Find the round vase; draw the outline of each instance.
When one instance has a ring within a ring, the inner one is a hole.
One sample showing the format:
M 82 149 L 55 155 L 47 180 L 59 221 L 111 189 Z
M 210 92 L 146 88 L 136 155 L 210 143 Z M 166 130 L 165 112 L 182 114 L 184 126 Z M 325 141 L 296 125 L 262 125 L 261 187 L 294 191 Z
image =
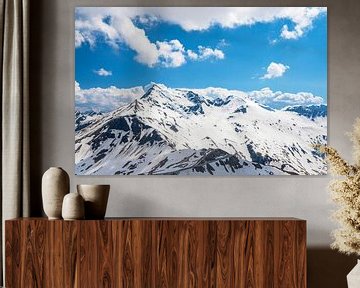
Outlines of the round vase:
M 62 209 L 62 216 L 64 220 L 78 220 L 83 219 L 85 215 L 84 208 L 84 201 L 81 195 L 77 193 L 70 193 L 66 195 L 65 195 L 63 200 Z
M 45 213 L 49 219 L 61 219 L 62 205 L 63 199 L 65 195 L 69 193 L 69 177 L 65 170 L 59 167 L 51 167 L 43 174 L 42 181 L 42 192 L 43 208 Z
M 105 216 L 109 193 L 110 189 L 110 185 L 94 185 L 80 184 L 82 185 L 77 185 L 77 189 L 78 193 L 82 196 L 85 202 L 85 219 L 103 219 Z

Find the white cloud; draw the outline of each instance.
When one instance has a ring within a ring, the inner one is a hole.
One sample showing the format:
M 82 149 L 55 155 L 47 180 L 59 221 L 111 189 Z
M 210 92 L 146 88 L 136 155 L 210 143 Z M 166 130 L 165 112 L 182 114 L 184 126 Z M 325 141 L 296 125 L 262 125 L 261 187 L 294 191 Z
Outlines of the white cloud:
M 144 30 L 137 28 L 129 18 L 113 17 L 113 24 L 121 36 L 122 40 L 125 41 L 128 46 L 138 54 L 134 58 L 140 63 L 153 67 L 157 63 L 159 55 L 156 45 L 150 41 L 146 35 Z
M 86 42 L 85 38 L 84 37 L 79 30 L 76 30 L 75 33 L 75 47 L 77 48 L 81 46 L 82 44 L 82 43 Z
M 280 36 L 285 39 L 297 39 L 303 36 L 304 33 L 308 30 L 312 28 L 312 24 L 314 19 L 315 19 L 321 14 L 326 12 L 326 8 L 320 7 L 316 7 L 318 8 L 303 8 L 300 13 L 288 12 L 288 16 L 292 21 L 294 25 L 295 25 L 293 30 L 289 29 L 288 25 L 283 25 Z
M 212 98 L 214 99 L 219 98 L 225 100 L 230 95 L 241 98 L 244 98 L 248 97 L 246 92 L 245 92 L 238 90 L 231 90 L 223 88 L 217 87 L 206 87 L 208 88 L 196 89 L 190 89 L 194 92 L 202 96 Z M 182 89 L 189 89 L 187 88 L 179 88 Z
M 105 70 L 104 68 L 100 68 L 99 70 L 94 70 L 94 73 L 100 76 L 106 76 L 104 77 L 109 76 L 113 75 L 112 74 L 112 71 Z
M 305 92 L 291 93 L 278 91 L 274 92 L 268 87 L 267 87 L 260 90 L 248 92 L 249 97 L 253 100 L 257 101 L 259 103 L 271 106 L 272 107 L 283 107 L 289 105 L 300 105 L 319 104 L 323 103 L 323 98 L 319 96 L 314 95 L 309 92 Z
M 208 47 L 199 46 L 199 59 L 202 60 L 208 59 L 211 58 L 220 59 L 224 59 L 225 55 L 224 54 L 221 50 L 217 49 L 213 49 Z
M 119 49 L 121 43 L 125 42 L 128 47 L 136 52 L 138 54 L 134 57 L 138 62 L 152 67 L 157 63 L 158 57 L 158 51 L 155 44 L 150 42 L 143 29 L 137 28 L 129 17 L 121 17 L 121 13 L 118 13 L 122 8 L 116 8 L 112 9 L 108 8 L 77 8 L 78 15 L 75 24 L 75 47 L 77 48 L 86 43 L 93 47 L 95 44 L 96 37 L 102 37 L 108 45 L 115 49 Z M 90 34 L 92 38 L 89 37 Z
M 295 30 L 290 31 L 288 27 L 289 26 L 285 24 L 282 28 L 281 33 L 281 37 L 287 39 L 296 39 L 300 37 L 303 33 L 303 31 L 298 29 L 298 31 L 297 31 L 295 26 Z
M 144 88 L 140 86 L 125 89 L 112 86 L 105 88 L 96 88 L 82 89 L 77 81 L 75 81 L 75 105 L 77 110 L 84 111 L 94 110 L 95 111 L 111 111 L 121 106 L 126 105 L 141 97 L 145 92 Z M 309 92 L 303 92 L 293 93 L 278 91 L 273 91 L 268 87 L 258 90 L 248 92 L 244 92 L 239 90 L 230 90 L 222 88 L 210 87 L 203 89 L 191 89 L 196 93 L 203 96 L 215 98 L 219 97 L 224 99 L 230 95 L 242 97 L 247 97 L 261 104 L 268 105 L 275 108 L 280 108 L 291 105 L 299 105 L 322 104 L 324 101 L 322 97 L 313 94 Z M 188 89 L 186 88 L 178 88 L 181 89 Z
M 192 60 L 197 60 L 198 58 L 198 54 L 193 51 L 189 49 L 188 51 L 187 49 L 187 56 Z
M 102 15 L 96 15 L 92 17 L 86 17 L 82 19 L 75 19 L 75 47 L 78 48 L 83 44 L 88 43 L 92 48 L 95 46 L 97 38 L 100 34 L 108 45 L 116 49 L 118 48 L 118 44 L 120 37 L 119 33 L 117 32 L 115 28 L 108 24 L 104 22 L 105 17 L 102 17 Z
M 281 63 L 279 63 L 271 62 L 267 68 L 267 73 L 259 79 L 271 79 L 275 78 L 282 77 L 286 70 L 290 69 L 290 67 Z
M 75 47 L 78 48 L 84 43 L 88 43 L 90 47 L 94 47 L 95 46 L 96 38 L 90 31 L 85 31 L 79 32 L 81 31 L 77 30 L 75 32 Z
M 282 19 L 290 20 L 297 30 L 302 32 L 311 27 L 313 20 L 321 14 L 326 13 L 327 9 L 324 7 L 241 7 L 203 7 L 199 8 L 191 7 L 168 7 L 160 8 L 151 7 L 147 8 L 140 8 L 136 11 L 127 10 L 123 12 L 132 17 L 131 15 L 142 14 L 146 14 L 153 15 L 158 19 L 176 24 L 180 26 L 186 31 L 193 31 L 206 30 L 214 25 L 218 25 L 224 28 L 232 28 L 247 25 L 252 25 L 258 23 L 267 23 Z
M 146 24 L 162 21 L 169 22 L 180 26 L 186 31 L 205 30 L 215 25 L 227 28 L 232 28 L 244 25 L 251 25 L 257 23 L 268 23 L 280 19 L 288 19 L 294 26 L 293 30 L 284 24 L 280 35 L 285 39 L 297 39 L 312 27 L 313 20 L 321 14 L 326 13 L 326 8 L 312 7 L 271 7 L 267 8 L 249 7 L 171 7 L 78 7 L 76 11 L 75 32 L 75 47 L 77 48 L 86 43 L 92 47 L 96 45 L 97 38 L 101 36 L 107 44 L 115 49 L 119 49 L 121 43 L 125 43 L 128 47 L 136 52 L 135 60 L 150 67 L 160 63 L 167 67 L 178 67 L 183 60 L 179 50 L 171 56 L 161 51 L 157 44 L 150 41 L 144 30 L 134 26 L 134 19 Z M 221 53 L 214 49 L 216 58 L 221 59 Z M 195 55 L 187 53 L 190 58 Z M 169 44 L 172 40 L 164 42 Z
M 99 88 L 81 89 L 79 83 L 75 81 L 75 105 L 77 110 L 84 111 L 92 110 L 97 111 L 111 111 L 119 107 L 130 103 L 136 99 L 141 97 L 145 93 L 143 87 L 139 86 L 126 89 L 122 88 L 122 89 L 112 86 L 105 88 Z
M 162 64 L 166 67 L 179 67 L 186 63 L 186 58 L 193 61 L 203 61 L 209 59 L 221 60 L 225 58 L 224 52 L 219 49 L 215 48 L 215 49 L 208 47 L 198 46 L 198 51 L 196 52 L 190 49 L 186 50 L 183 45 L 179 40 L 175 39 L 175 40 L 159 42 L 161 41 L 156 42 L 159 52 L 159 58 Z
M 186 51 L 189 58 L 190 59 L 194 61 L 201 61 L 209 59 L 221 60 L 225 58 L 225 55 L 223 51 L 219 49 L 215 48 L 215 49 L 209 47 L 199 46 L 198 47 L 198 52 L 194 52 L 194 51 L 189 49 L 189 50 Z
M 175 40 L 161 42 L 157 40 L 156 44 L 159 52 L 159 56 L 160 60 L 165 67 L 178 67 L 186 63 L 184 46 L 182 44 L 179 40 L 175 39 Z
M 230 45 L 225 39 L 221 39 L 217 45 L 218 48 L 225 47 L 229 46 Z
M 269 39 L 269 43 L 270 45 L 274 45 L 278 43 L 278 39 Z
M 99 15 L 90 13 L 85 19 L 80 19 L 76 20 L 75 47 L 79 47 L 86 42 L 92 47 L 96 46 L 93 34 L 100 33 L 106 42 L 111 46 L 118 50 L 121 42 L 125 42 L 127 46 L 136 52 L 135 60 L 150 67 L 153 67 L 158 64 L 164 67 L 168 67 L 172 68 L 179 67 L 186 63 L 187 55 L 191 60 L 195 60 L 191 52 L 187 53 L 184 46 L 177 38 L 169 41 L 158 41 L 152 44 L 143 30 L 135 26 L 130 17 L 117 17 L 118 14 L 111 14 L 111 23 L 105 22 L 105 18 L 109 22 L 109 13 L 105 13 L 100 7 Z M 199 54 L 195 56 L 197 60 L 204 60 L 210 58 L 223 59 L 224 55 L 222 50 L 199 46 Z M 142 21 L 149 18 L 144 17 Z M 116 11 L 121 8 L 114 8 Z

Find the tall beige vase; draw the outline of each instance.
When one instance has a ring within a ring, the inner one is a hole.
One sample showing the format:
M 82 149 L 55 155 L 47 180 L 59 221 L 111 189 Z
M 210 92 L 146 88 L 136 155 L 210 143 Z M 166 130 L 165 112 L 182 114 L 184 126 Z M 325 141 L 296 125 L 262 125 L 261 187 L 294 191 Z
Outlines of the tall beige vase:
M 69 193 L 69 182 L 70 184 L 69 176 L 66 171 L 59 167 L 51 167 L 43 174 L 42 181 L 42 192 L 43 208 L 45 212 L 49 219 L 61 219 L 62 207 L 63 199 L 65 195 Z
M 108 199 L 110 189 L 110 185 L 94 185 L 80 184 L 82 185 L 77 185 L 77 189 L 78 193 L 82 196 L 85 202 L 85 219 L 102 219 L 105 217 Z

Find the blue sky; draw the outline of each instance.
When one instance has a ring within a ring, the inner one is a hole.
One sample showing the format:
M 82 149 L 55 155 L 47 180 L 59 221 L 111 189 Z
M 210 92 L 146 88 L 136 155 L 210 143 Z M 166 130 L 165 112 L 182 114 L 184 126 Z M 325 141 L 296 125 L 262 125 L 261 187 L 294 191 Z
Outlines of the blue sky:
M 187 8 L 179 13 L 173 7 L 165 11 L 158 8 L 77 8 L 75 15 L 75 80 L 83 90 L 96 87 L 105 88 L 112 86 L 123 88 L 146 85 L 151 82 L 162 83 L 170 87 L 203 88 L 211 86 L 246 91 L 260 90 L 266 87 L 272 90 L 290 93 L 307 92 L 323 98 L 326 104 L 327 90 L 327 21 L 326 10 L 319 8 L 300 8 L 295 12 L 289 8 L 254 8 L 245 11 L 240 8 L 231 15 L 231 8 L 212 9 L 208 11 L 197 8 Z M 201 13 L 207 16 L 204 21 L 196 20 Z

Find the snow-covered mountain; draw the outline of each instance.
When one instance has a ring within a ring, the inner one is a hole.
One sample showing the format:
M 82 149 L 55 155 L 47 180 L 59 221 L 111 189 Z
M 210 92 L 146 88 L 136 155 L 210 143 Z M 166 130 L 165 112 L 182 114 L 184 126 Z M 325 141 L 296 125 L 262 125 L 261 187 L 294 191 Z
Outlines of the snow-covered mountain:
M 327 106 L 322 104 L 318 104 L 320 105 L 311 105 L 303 106 L 299 105 L 293 106 L 289 106 L 282 109 L 283 110 L 297 113 L 299 115 L 307 117 L 311 119 L 314 119 L 318 117 L 327 117 Z
M 314 148 L 314 144 L 325 144 L 327 140 L 327 114 L 306 113 L 302 111 L 314 111 L 311 107 L 277 110 L 259 104 L 250 99 L 244 92 L 219 88 L 193 89 L 172 89 L 160 84 L 152 84 L 140 98 L 109 113 L 76 112 L 75 129 L 75 155 L 76 175 L 113 175 L 166 174 L 189 175 L 287 175 L 291 174 L 308 175 L 326 174 L 326 165 L 322 155 L 318 154 Z
M 89 111 L 82 112 L 78 111 L 76 111 L 75 114 L 75 132 L 77 132 L 85 128 L 97 120 L 101 118 L 103 114 L 101 112 Z

